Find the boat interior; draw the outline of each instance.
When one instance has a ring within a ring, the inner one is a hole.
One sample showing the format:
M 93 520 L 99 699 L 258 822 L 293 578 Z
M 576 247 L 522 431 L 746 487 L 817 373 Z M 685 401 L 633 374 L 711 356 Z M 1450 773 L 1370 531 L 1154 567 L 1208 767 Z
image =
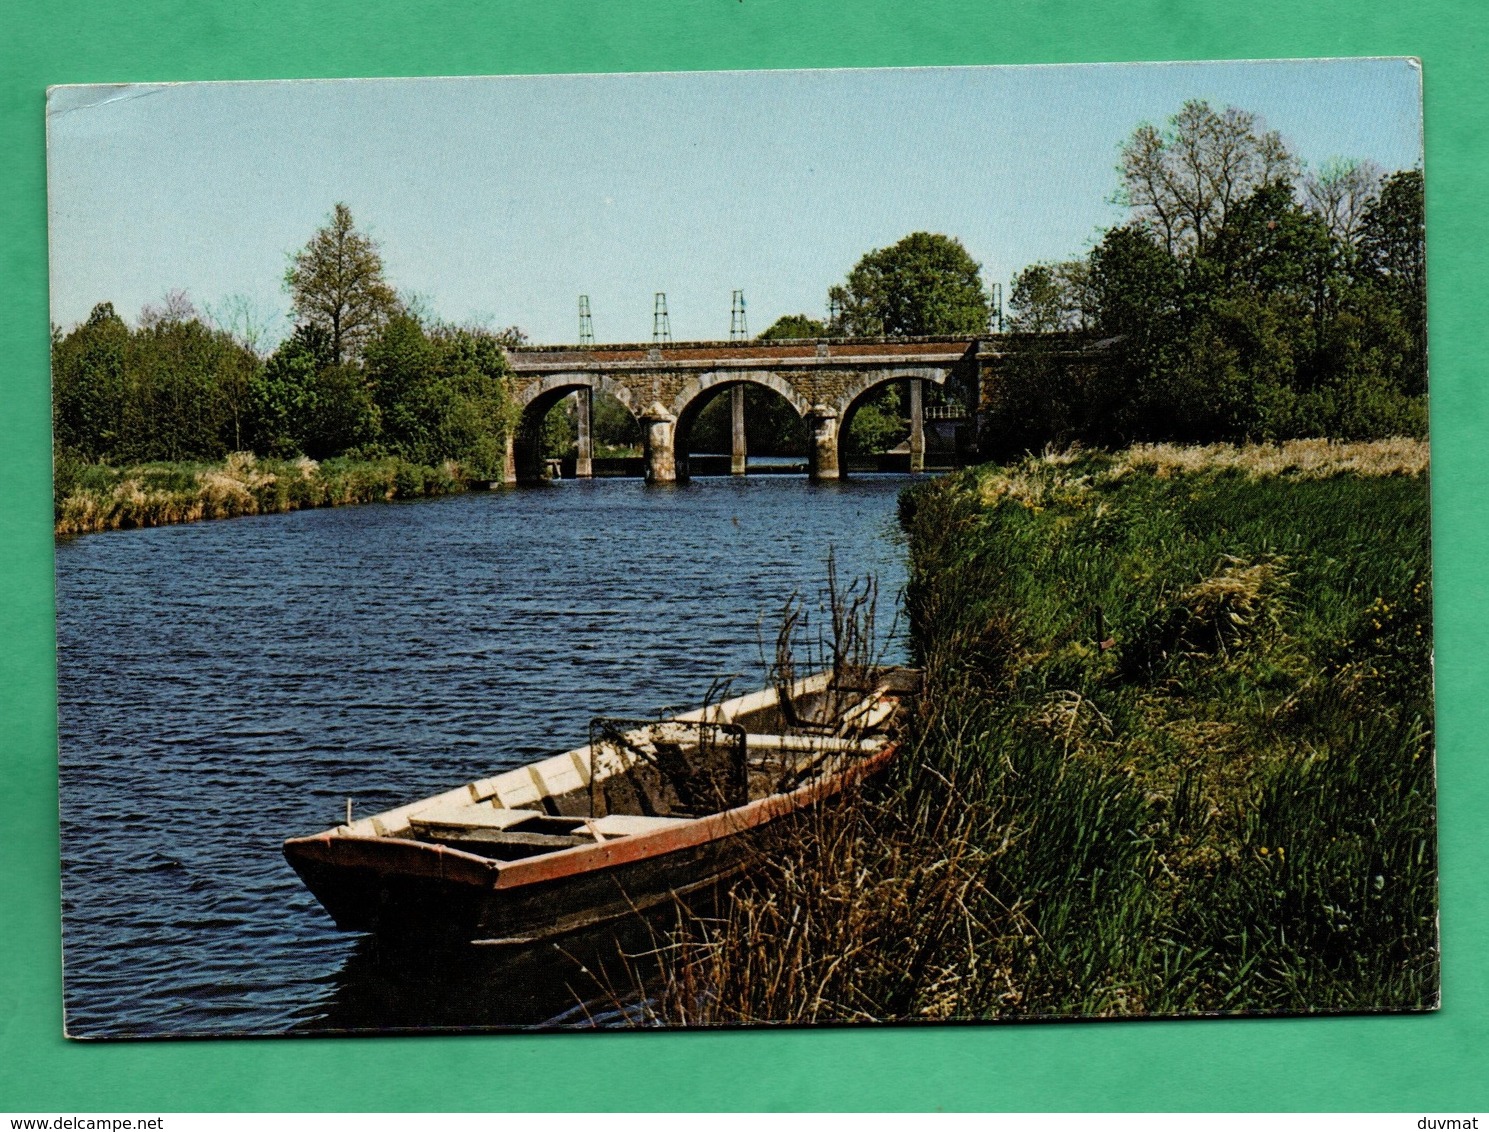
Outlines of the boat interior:
M 391 837 L 441 845 L 500 861 L 511 861 L 660 830 L 802 787 L 882 748 L 890 740 L 904 697 L 914 691 L 917 676 L 911 669 L 887 668 L 845 676 L 823 673 L 663 719 L 595 719 L 587 745 L 426 799 L 336 827 L 332 836 Z

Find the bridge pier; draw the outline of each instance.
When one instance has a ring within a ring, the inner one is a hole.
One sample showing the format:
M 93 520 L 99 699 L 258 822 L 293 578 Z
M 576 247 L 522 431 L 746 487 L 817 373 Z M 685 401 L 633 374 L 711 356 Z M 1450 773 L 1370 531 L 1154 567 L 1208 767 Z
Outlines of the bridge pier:
M 668 484 L 677 482 L 677 469 L 675 453 L 675 434 L 676 418 L 658 402 L 654 402 L 643 414 L 645 474 L 646 483 Z
M 580 389 L 577 394 L 576 419 L 576 455 L 575 474 L 576 478 L 591 478 L 593 473 L 592 411 L 593 389 L 587 386 Z
M 809 478 L 813 481 L 836 480 L 840 478 L 838 451 L 838 411 L 829 406 L 819 404 L 812 407 L 807 417 L 812 433 L 812 442 L 809 451 Z
M 923 396 L 923 379 L 912 378 L 908 380 L 909 392 L 910 425 L 909 440 L 909 469 L 911 473 L 920 473 L 924 471 L 925 447 Z
M 744 475 L 747 467 L 747 447 L 744 412 L 745 408 L 745 389 L 743 383 L 732 387 L 730 391 L 732 431 L 731 475 Z
M 508 431 L 505 441 L 505 446 L 502 482 L 507 485 L 513 485 L 518 482 L 516 452 L 515 428 Z

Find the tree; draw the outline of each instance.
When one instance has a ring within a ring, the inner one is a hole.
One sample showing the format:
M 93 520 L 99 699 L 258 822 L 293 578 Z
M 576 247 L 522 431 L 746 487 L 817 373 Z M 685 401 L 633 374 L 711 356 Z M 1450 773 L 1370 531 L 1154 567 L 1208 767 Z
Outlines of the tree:
M 84 323 L 64 335 L 60 328 L 54 328 L 52 358 L 54 437 L 57 447 L 89 462 L 107 460 L 116 454 L 129 431 L 131 412 L 126 369 L 131 333 L 110 302 L 97 303 Z
M 1421 169 L 1394 172 L 1383 181 L 1378 197 L 1367 210 L 1362 223 L 1359 244 L 1363 281 L 1383 294 L 1391 306 L 1398 310 L 1412 339 L 1411 372 L 1404 383 L 1411 392 L 1425 392 L 1427 375 L 1424 213 L 1423 181 Z
M 1366 270 L 1387 281 L 1415 303 L 1423 303 L 1425 296 L 1425 256 L 1423 184 L 1421 170 L 1407 170 L 1391 174 L 1383 183 L 1378 197 L 1366 211 L 1361 225 L 1360 246 Z
M 1090 278 L 1089 264 L 1085 259 L 1057 263 L 1036 263 L 1015 276 L 1010 293 L 1010 306 L 1013 312 L 1008 324 L 1012 330 L 1026 332 L 1051 332 L 1089 329 L 1091 305 L 1089 294 Z
M 851 335 L 907 336 L 981 334 L 987 331 L 989 305 L 978 265 L 955 237 L 916 231 L 892 246 L 867 253 L 849 273 L 845 285 L 832 288 L 829 297 L 839 305 L 844 329 Z
M 399 302 L 393 290 L 384 279 L 382 259 L 375 241 L 356 231 L 347 205 L 337 202 L 326 226 L 318 230 L 304 249 L 294 255 L 284 280 L 291 294 L 293 311 L 301 320 L 323 328 L 329 334 L 333 358 L 336 363 L 356 358 L 365 342 L 396 311 Z
M 1172 254 L 1189 247 L 1201 247 L 1223 225 L 1230 208 L 1262 185 L 1291 176 L 1294 163 L 1276 131 L 1263 131 L 1255 115 L 1231 106 L 1218 113 L 1204 100 L 1190 100 L 1170 119 L 1166 131 L 1144 123 L 1121 148 L 1122 185 L 1116 199 L 1133 210 L 1138 221 L 1156 234 Z
M 1125 225 L 1108 230 L 1089 256 L 1088 292 L 1097 331 L 1107 336 L 1122 336 L 1130 345 L 1146 344 L 1152 339 L 1166 337 L 1178 313 L 1183 278 L 1178 264 L 1145 226 Z
M 381 423 L 381 442 L 388 451 L 414 463 L 434 465 L 451 458 L 479 477 L 492 478 L 501 474 L 507 433 L 515 426 L 517 413 L 508 391 L 506 358 L 496 337 L 488 333 L 437 325 L 428 331 L 407 313 L 391 318 L 366 348 L 366 371 Z
M 260 357 L 265 356 L 281 335 L 282 312 L 259 301 L 253 297 L 242 293 L 233 293 L 224 297 L 216 303 L 205 307 L 207 318 L 213 326 L 228 333 L 245 348 Z
M 139 407 L 140 420 L 131 430 L 121 457 L 130 460 L 214 460 L 243 447 L 259 360 L 225 332 L 210 327 L 195 316 L 184 320 L 166 319 L 135 331 L 127 357 L 130 396 Z
M 763 341 L 827 337 L 828 329 L 825 324 L 804 314 L 782 315 L 768 328 L 757 336 L 757 340 Z
M 142 308 L 137 321 L 140 328 L 149 329 L 172 323 L 183 323 L 200 319 L 199 313 L 186 291 L 181 289 L 173 289 L 166 292 L 159 306 L 147 304 Z
M 1322 220 L 1335 240 L 1344 248 L 1354 247 L 1367 214 L 1374 203 L 1383 171 L 1372 162 L 1335 158 L 1323 163 L 1316 172 L 1311 172 L 1304 177 L 1302 185 L 1308 208 Z

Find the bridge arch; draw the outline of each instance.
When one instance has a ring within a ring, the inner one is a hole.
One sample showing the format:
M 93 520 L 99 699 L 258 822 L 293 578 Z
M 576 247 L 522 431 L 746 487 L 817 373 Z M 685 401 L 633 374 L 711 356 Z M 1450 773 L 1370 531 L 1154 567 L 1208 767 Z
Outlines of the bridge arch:
M 853 419 L 861 408 L 886 387 L 899 383 L 906 383 L 911 386 L 910 402 L 914 402 L 926 382 L 944 387 L 951 370 L 938 367 L 897 367 L 859 373 L 847 383 L 838 402 L 837 458 L 839 468 L 847 468 L 847 444 Z M 915 436 L 920 416 L 908 403 L 906 409 L 911 418 L 910 427 L 910 441 L 912 452 L 911 469 L 918 470 L 915 456 L 917 448 L 923 453 L 923 436 Z M 914 388 L 914 383 L 920 383 L 920 389 Z
M 546 374 L 539 379 L 528 383 L 518 392 L 515 399 L 518 406 L 525 413 L 536 402 L 546 399 L 549 408 L 564 396 L 580 388 L 588 388 L 612 396 L 636 416 L 640 407 L 634 403 L 635 396 L 630 386 L 603 373 L 581 372 Z
M 692 453 L 695 426 L 702 412 L 728 391 L 751 386 L 769 390 L 787 404 L 799 419 L 808 419 L 811 409 L 788 378 L 779 373 L 767 371 L 745 370 L 713 372 L 687 383 L 674 400 L 671 412 L 675 419 L 673 438 L 678 475 L 685 479 L 689 472 L 688 461 Z M 733 471 L 744 471 L 743 433 L 737 437 Z
M 668 410 L 680 421 L 690 410 L 694 416 L 718 392 L 725 388 L 742 383 L 757 384 L 773 390 L 781 396 L 804 418 L 810 414 L 811 406 L 788 376 L 774 371 L 747 369 L 713 371 L 688 380 L 675 395 Z
M 892 369 L 871 370 L 858 373 L 846 384 L 836 406 L 841 417 L 845 417 L 859 405 L 866 397 L 887 385 L 909 379 L 917 379 L 944 386 L 949 374 L 949 370 L 936 367 L 897 367 Z
M 597 392 L 609 395 L 639 421 L 640 415 L 635 404 L 635 395 L 629 386 L 602 373 L 550 373 L 522 388 L 514 398 L 520 413 L 512 436 L 507 480 L 523 482 L 546 479 L 541 448 L 541 436 L 544 420 L 551 409 L 565 398 L 576 392 L 586 392 L 581 411 L 580 461 L 589 462 L 591 397 Z M 581 474 L 589 475 L 587 466 Z

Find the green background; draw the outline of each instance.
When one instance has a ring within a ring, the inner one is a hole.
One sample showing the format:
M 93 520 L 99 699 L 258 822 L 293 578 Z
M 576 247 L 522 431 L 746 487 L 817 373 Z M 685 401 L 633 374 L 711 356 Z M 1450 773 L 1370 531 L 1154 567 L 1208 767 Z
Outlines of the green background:
M 409 4 L 393 0 L 159 0 L 114 6 L 82 1 L 11 0 L 0 22 L 0 647 L 0 1111 L 600 1108 L 1294 1109 L 1458 1111 L 1489 1108 L 1489 777 L 1482 738 L 1489 720 L 1485 426 L 1486 247 L 1489 243 L 1486 51 L 1489 10 L 1481 1 L 1261 0 L 1226 5 L 1158 0 L 1092 3 L 865 0 L 660 0 L 649 5 L 461 0 Z M 1340 56 L 1419 55 L 1425 68 L 1442 866 L 1443 1010 L 1424 1016 L 731 1032 L 83 1044 L 61 1038 L 43 100 L 47 84 L 127 81 Z

